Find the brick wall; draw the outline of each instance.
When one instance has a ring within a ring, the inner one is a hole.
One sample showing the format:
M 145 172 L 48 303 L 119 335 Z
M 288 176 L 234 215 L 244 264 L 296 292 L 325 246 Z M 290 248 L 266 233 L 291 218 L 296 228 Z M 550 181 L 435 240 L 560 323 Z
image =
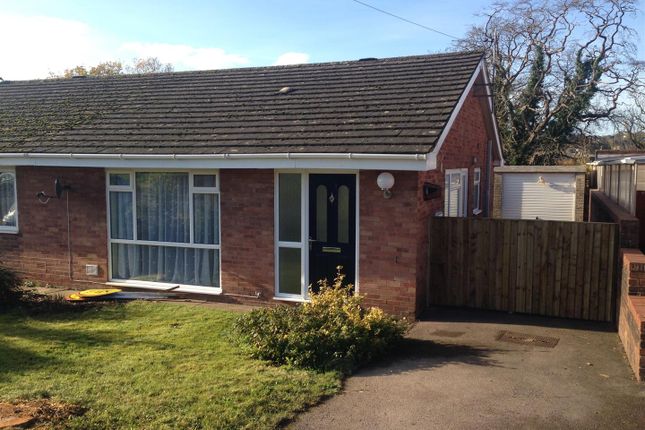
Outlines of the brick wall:
M 225 292 L 246 295 L 254 295 L 259 292 L 263 299 L 272 300 L 274 293 L 274 176 L 273 170 L 220 170 L 221 188 L 220 192 L 221 204 L 221 219 L 222 285 Z
M 91 169 L 36 167 L 17 167 L 16 172 L 19 221 L 19 234 L 0 234 L 0 263 L 17 271 L 24 278 L 60 285 L 70 285 L 78 283 L 104 282 L 107 278 L 107 242 L 105 176 L 103 169 Z M 54 182 L 57 177 L 73 188 L 61 199 L 52 199 L 46 204 L 40 203 L 35 197 L 40 190 L 50 195 L 54 194 Z M 67 196 L 69 201 L 72 273 L 70 278 L 67 226 Z M 99 276 L 85 276 L 85 264 L 99 264 Z
M 638 249 L 623 249 L 623 264 L 618 313 L 618 328 L 619 336 L 623 344 L 629 363 L 633 370 L 637 380 L 645 381 L 645 256 Z
M 485 200 L 492 204 L 492 192 L 486 181 L 486 158 L 488 141 L 492 139 L 492 134 L 488 131 L 485 119 L 486 111 L 484 107 L 485 98 L 477 97 L 472 90 L 466 100 L 451 129 L 437 157 L 437 169 L 432 171 L 418 173 L 417 206 L 417 220 L 419 232 L 417 243 L 416 284 L 417 282 L 416 307 L 417 313 L 424 309 L 426 304 L 426 291 L 428 239 L 427 227 L 429 218 L 439 211 L 443 211 L 443 203 L 444 173 L 446 169 L 468 168 L 468 205 L 467 212 L 468 216 L 473 216 L 473 180 L 475 168 L 481 168 L 481 183 L 480 187 L 481 199 L 480 208 L 485 211 L 487 206 Z M 439 197 L 424 202 L 422 186 L 425 181 L 441 186 L 442 191 Z M 487 216 L 486 211 L 478 216 Z M 492 166 L 490 175 L 492 181 Z
M 415 219 L 417 187 L 417 172 L 392 172 L 395 178 L 392 199 L 385 199 L 375 183 L 380 171 L 360 171 L 360 196 L 359 289 L 361 293 L 366 295 L 366 305 L 381 307 L 388 312 L 409 316 L 416 316 L 416 270 L 417 244 L 419 236 L 419 226 Z
M 589 209 L 590 217 L 589 221 L 596 222 L 612 222 L 619 225 L 619 246 L 622 248 L 638 248 L 640 240 L 640 220 L 619 206 L 607 197 L 602 191 L 596 190 L 590 191 L 590 207 Z

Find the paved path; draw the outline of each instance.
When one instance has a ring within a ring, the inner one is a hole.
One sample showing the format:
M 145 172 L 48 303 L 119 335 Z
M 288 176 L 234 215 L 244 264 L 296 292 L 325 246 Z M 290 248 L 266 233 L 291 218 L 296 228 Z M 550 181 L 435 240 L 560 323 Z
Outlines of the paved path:
M 295 429 L 513 429 L 517 428 L 556 429 L 645 429 L 645 385 L 635 381 L 625 359 L 617 334 L 607 325 L 492 313 L 437 310 L 430 313 L 432 319 L 418 323 L 410 334 L 410 340 L 388 361 L 360 372 L 346 381 L 344 392 L 301 415 L 289 427 Z M 520 345 L 495 340 L 501 330 L 559 338 L 556 348 Z

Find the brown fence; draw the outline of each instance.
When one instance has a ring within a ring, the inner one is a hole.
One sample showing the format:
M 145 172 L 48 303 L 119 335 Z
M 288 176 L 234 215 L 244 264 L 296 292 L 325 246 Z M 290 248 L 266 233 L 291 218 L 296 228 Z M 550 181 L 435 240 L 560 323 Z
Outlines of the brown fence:
M 433 218 L 429 224 L 429 253 L 428 300 L 430 304 L 468 307 L 591 320 L 610 321 L 614 319 L 617 251 L 617 228 L 616 224 L 549 221 L 459 218 Z

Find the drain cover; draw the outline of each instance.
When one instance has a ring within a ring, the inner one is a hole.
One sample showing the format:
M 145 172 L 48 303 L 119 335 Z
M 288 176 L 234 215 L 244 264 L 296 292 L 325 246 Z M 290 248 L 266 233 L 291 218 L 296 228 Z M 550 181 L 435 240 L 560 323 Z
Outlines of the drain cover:
M 433 334 L 440 337 L 449 337 L 454 338 L 459 337 L 465 334 L 465 332 L 455 331 L 441 330 L 437 330 L 431 333 Z
M 508 331 L 500 331 L 495 340 L 519 344 L 543 347 L 553 348 L 559 343 L 559 338 L 540 336 L 526 334 Z

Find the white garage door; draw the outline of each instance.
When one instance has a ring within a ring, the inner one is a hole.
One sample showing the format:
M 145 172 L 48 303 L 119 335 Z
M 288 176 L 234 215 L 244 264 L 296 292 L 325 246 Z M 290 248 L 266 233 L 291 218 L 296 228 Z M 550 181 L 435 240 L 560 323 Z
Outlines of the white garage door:
M 575 174 L 571 173 L 507 173 L 503 175 L 502 214 L 503 218 L 520 219 L 537 219 L 571 221 L 575 221 Z

